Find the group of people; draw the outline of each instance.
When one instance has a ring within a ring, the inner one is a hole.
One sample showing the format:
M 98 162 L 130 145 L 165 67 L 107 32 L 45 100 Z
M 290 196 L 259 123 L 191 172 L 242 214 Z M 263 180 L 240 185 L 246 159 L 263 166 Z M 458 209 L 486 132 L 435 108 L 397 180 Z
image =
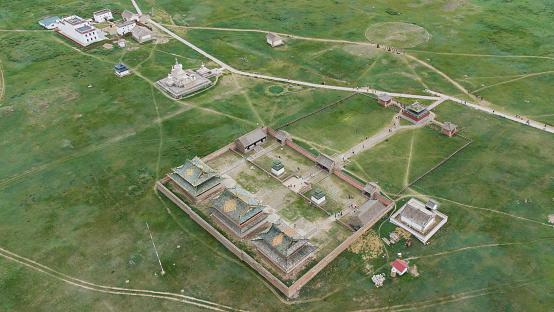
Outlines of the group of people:
M 405 54 L 405 50 L 400 51 L 399 49 L 396 49 L 392 47 L 384 46 L 383 47 L 384 49 L 390 52 L 392 52 L 398 54 Z M 377 44 L 377 48 L 380 48 L 380 44 Z

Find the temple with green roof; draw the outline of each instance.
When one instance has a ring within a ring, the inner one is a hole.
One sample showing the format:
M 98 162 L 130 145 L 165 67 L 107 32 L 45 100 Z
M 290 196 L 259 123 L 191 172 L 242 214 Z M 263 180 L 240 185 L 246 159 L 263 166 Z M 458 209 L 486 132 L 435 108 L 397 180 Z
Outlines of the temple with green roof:
M 267 223 L 267 218 L 268 214 L 263 212 L 264 206 L 260 203 L 244 190 L 238 186 L 231 188 L 225 188 L 221 194 L 210 201 L 211 205 L 210 209 L 213 216 L 233 234 L 242 239 L 262 226 Z
M 256 247 L 258 252 L 274 267 L 284 274 L 291 273 L 312 258 L 310 255 L 318 248 L 309 242 L 311 241 L 299 235 L 291 228 L 280 219 L 265 231 L 259 234 L 257 238 L 253 239 L 252 242 Z
M 312 193 L 311 197 L 311 201 L 318 205 L 321 205 L 325 203 L 326 201 L 325 195 L 326 195 L 324 191 L 318 188 Z
M 409 106 L 405 109 L 403 110 L 402 115 L 406 117 L 413 122 L 418 122 L 430 115 L 430 113 L 427 109 L 427 107 L 417 101 L 415 103 Z
M 191 160 L 187 159 L 184 164 L 173 169 L 174 173 L 169 173 L 168 176 L 188 198 L 195 202 L 205 199 L 208 195 L 213 193 L 220 189 L 221 184 L 224 180 L 217 172 L 205 164 L 197 157 Z
M 271 171 L 275 176 L 279 176 L 283 174 L 285 172 L 284 167 L 280 160 L 274 160 L 273 164 L 271 166 Z

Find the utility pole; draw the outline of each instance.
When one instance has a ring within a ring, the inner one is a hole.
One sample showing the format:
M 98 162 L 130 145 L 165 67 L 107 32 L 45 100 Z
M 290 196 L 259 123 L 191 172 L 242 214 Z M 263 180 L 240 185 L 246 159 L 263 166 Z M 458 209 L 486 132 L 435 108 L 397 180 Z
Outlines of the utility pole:
M 161 261 L 159 257 L 159 255 L 156 248 L 152 235 L 147 222 L 146 221 L 147 228 L 153 244 L 155 252 L 159 262 L 161 269 L 161 275 L 164 275 L 165 273 L 165 271 L 163 269 L 163 265 L 162 267 Z

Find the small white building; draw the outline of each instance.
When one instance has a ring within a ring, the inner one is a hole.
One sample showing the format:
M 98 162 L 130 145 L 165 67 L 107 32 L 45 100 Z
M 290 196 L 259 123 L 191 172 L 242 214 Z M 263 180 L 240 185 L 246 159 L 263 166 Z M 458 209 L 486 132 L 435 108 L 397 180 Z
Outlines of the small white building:
M 274 161 L 271 167 L 271 171 L 275 176 L 279 176 L 283 174 L 285 171 L 284 166 L 281 162 L 280 160 L 274 160 Z
M 136 24 L 137 23 L 133 20 L 129 21 L 127 21 L 116 25 L 117 34 L 119 35 L 123 35 L 130 32 L 135 28 Z
M 98 11 L 93 13 L 93 16 L 96 23 L 101 23 L 110 20 L 114 19 L 113 18 L 112 12 L 108 9 L 103 9 L 105 10 Z
M 273 33 L 269 33 L 266 35 L 266 39 L 267 43 L 274 47 L 284 44 L 283 40 L 281 39 L 283 38 L 278 35 Z
M 54 17 L 49 17 L 39 21 L 39 24 L 49 30 L 54 29 L 58 27 L 59 17 L 57 16 L 52 16 Z
M 390 217 L 390 222 L 408 231 L 425 244 L 447 221 L 448 217 L 437 210 L 438 203 L 435 201 L 431 201 L 426 205 L 414 198 L 412 198 L 395 213 Z
M 321 205 L 325 203 L 326 201 L 325 195 L 326 195 L 321 189 L 317 189 L 312 193 L 311 197 L 311 201 L 316 204 L 319 205 Z
M 64 18 L 59 21 L 58 27 L 61 33 L 66 36 L 84 46 L 88 45 L 94 42 L 100 41 L 98 33 L 98 29 L 91 25 L 86 21 L 75 15 L 73 15 L 68 17 Z
M 399 259 L 396 259 L 392 264 L 392 270 L 394 271 L 400 275 L 402 275 L 407 272 L 408 268 L 408 265 L 403 261 Z

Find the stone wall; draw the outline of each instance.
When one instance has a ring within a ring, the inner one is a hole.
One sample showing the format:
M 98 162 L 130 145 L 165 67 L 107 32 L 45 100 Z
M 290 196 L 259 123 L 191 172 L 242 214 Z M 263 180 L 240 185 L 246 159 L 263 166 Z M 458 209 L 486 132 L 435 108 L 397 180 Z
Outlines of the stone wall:
M 222 148 L 206 156 L 201 159 L 204 162 L 209 161 L 209 160 L 222 154 L 226 152 L 235 147 L 235 143 L 233 142 Z
M 360 190 L 363 190 L 364 185 L 358 181 L 348 175 L 342 171 L 338 169 L 334 169 L 334 174 L 343 180 L 352 185 Z
M 288 287 L 250 256 L 236 246 L 191 209 L 189 206 L 182 201 L 162 184 L 159 180 L 156 184 L 156 188 L 159 190 L 190 216 L 195 221 L 234 254 L 243 261 L 247 263 L 255 270 L 268 280 L 271 284 L 282 292 L 288 297 L 290 297 L 290 292 Z

